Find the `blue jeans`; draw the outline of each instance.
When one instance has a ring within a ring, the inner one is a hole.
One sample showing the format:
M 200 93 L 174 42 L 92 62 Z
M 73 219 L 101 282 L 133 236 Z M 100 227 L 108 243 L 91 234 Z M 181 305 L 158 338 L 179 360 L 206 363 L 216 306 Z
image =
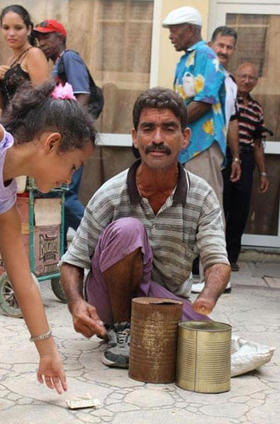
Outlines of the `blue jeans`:
M 83 167 L 80 167 L 73 175 L 71 182 L 69 186 L 69 190 L 66 192 L 65 199 L 65 235 L 69 227 L 71 227 L 76 231 L 84 214 L 84 207 L 78 198 L 78 194 L 82 175 Z

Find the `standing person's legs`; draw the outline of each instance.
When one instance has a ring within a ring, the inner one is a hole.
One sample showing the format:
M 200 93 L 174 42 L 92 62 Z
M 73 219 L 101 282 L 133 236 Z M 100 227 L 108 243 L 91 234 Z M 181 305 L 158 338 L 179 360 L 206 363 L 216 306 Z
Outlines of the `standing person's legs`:
M 213 189 L 218 199 L 221 209 L 224 224 L 225 226 L 225 222 L 223 208 L 223 184 L 222 167 L 224 158 L 222 153 L 217 143 L 215 141 L 209 148 L 193 158 L 189 161 L 184 164 L 184 168 L 206 180 Z M 203 288 L 202 284 L 201 284 L 204 280 L 203 270 L 201 262 L 199 260 L 199 267 L 200 281 L 201 282 L 197 281 L 196 289 L 192 290 L 196 292 L 200 292 Z
M 253 179 L 254 161 L 254 156 L 253 151 L 242 152 L 242 149 L 240 153 L 241 161 L 241 177 L 239 181 L 235 183 L 232 183 L 232 192 L 231 207 L 227 214 L 226 223 L 226 239 L 229 261 L 234 264 L 237 262 L 241 248 L 241 240 L 246 224 L 249 212 Z
M 84 207 L 78 198 L 79 189 L 82 177 L 83 167 L 81 167 L 73 174 L 71 182 L 65 195 L 65 229 L 64 227 L 65 239 L 64 237 L 65 251 L 67 247 L 67 242 L 66 238 L 68 229 L 70 227 L 77 230 L 84 213 Z
M 223 178 L 223 183 L 224 187 L 223 194 L 223 206 L 226 225 L 227 225 L 227 221 L 228 213 L 229 215 L 231 208 L 232 203 L 233 205 L 233 193 L 234 185 L 230 180 L 231 170 L 232 160 L 232 156 L 228 149 L 226 159 L 227 162 L 225 167 L 222 172 Z
M 232 162 L 232 156 L 228 147 L 227 149 L 227 153 L 226 157 L 227 163 L 226 167 L 222 170 L 224 184 L 223 201 L 224 212 L 226 229 L 226 233 L 227 235 L 228 224 L 230 227 L 230 216 L 235 205 L 236 199 L 235 200 L 236 190 L 236 185 L 230 181 Z M 238 271 L 239 269 L 238 264 L 231 262 L 232 271 Z
M 222 210 L 223 212 L 223 179 L 221 170 L 222 168 L 224 158 L 222 153 L 217 143 L 215 141 L 209 148 L 193 158 L 189 161 L 184 164 L 185 169 L 205 179 L 215 192 Z
M 199 280 L 200 271 L 199 268 L 200 265 L 199 264 L 200 260 L 199 262 L 199 256 L 195 258 L 193 262 L 192 271 L 192 279 L 195 280 Z

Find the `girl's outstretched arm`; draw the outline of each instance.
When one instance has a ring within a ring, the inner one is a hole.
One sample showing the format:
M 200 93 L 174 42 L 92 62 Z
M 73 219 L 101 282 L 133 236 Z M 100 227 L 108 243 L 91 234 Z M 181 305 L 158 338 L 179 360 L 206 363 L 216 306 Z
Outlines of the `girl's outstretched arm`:
M 67 388 L 63 365 L 59 355 L 53 338 L 49 333 L 49 327 L 38 287 L 34 281 L 31 274 L 28 258 L 24 248 L 21 233 L 21 224 L 19 214 L 15 205 L 8 211 L 0 215 L 0 248 L 6 271 L 13 286 L 17 300 L 22 311 L 24 319 L 36 346 L 40 356 L 40 361 L 38 373 L 38 379 L 41 383 L 45 382 L 48 387 L 52 389 L 56 389 L 59 394 L 68 389 Z

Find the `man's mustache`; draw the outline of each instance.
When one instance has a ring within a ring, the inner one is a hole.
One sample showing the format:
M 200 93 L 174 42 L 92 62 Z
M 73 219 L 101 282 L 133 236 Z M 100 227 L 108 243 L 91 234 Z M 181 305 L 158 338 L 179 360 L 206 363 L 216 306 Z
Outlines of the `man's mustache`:
M 163 144 L 155 144 L 153 143 L 145 148 L 145 153 L 147 154 L 153 152 L 161 152 L 166 154 L 169 155 L 171 154 L 171 152 L 170 148 L 162 143 Z

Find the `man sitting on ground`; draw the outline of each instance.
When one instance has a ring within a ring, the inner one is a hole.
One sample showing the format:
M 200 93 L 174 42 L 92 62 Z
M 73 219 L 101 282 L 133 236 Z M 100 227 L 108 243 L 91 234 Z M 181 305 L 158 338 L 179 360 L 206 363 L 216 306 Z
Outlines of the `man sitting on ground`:
M 139 96 L 134 106 L 132 136 L 134 145 L 139 151 L 141 158 L 134 163 L 131 168 L 122 172 L 103 184 L 88 203 L 85 213 L 71 246 L 62 259 L 61 278 L 76 331 L 87 337 L 97 335 L 109 339 L 108 347 L 104 354 L 103 361 L 107 366 L 128 367 L 129 347 L 129 334 L 132 298 L 139 296 L 162 297 L 183 300 L 183 320 L 206 320 L 226 286 L 230 275 L 230 268 L 226 252 L 221 210 L 215 193 L 206 181 L 184 169 L 178 162 L 179 152 L 188 145 L 190 134 L 187 124 L 186 108 L 182 99 L 170 89 L 154 88 L 146 91 Z M 200 254 L 205 276 L 205 287 L 193 304 L 188 299 L 188 278 L 191 272 L 193 259 Z M 84 269 L 90 269 L 84 296 L 83 285 Z M 124 335 L 127 342 L 126 350 L 123 346 Z

